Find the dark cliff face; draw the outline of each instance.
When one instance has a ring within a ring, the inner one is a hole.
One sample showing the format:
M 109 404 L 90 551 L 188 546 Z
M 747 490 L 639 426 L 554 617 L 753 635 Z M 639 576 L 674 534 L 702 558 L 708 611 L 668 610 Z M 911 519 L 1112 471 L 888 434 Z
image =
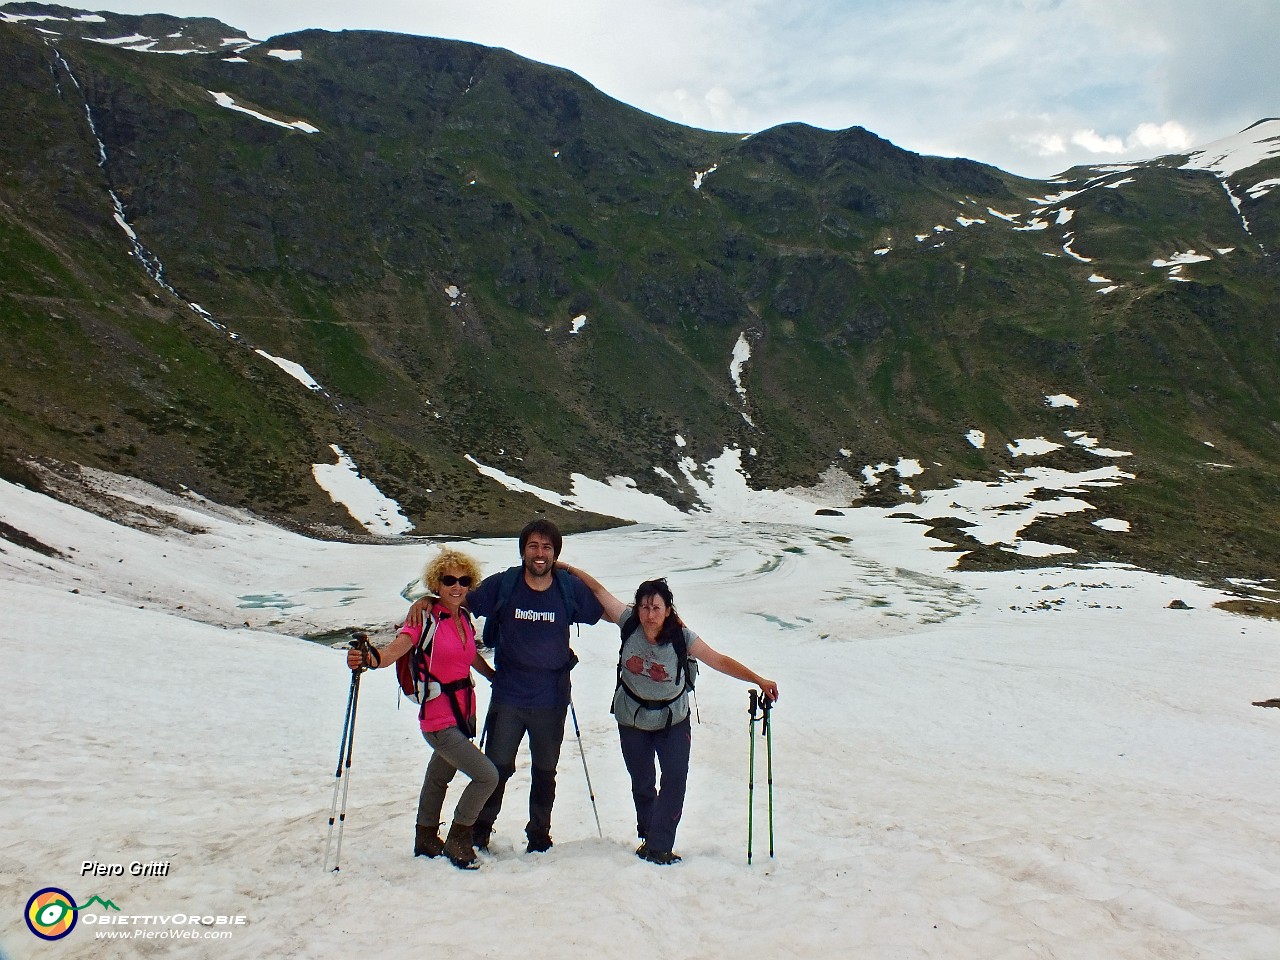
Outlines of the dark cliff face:
M 5 7 L 64 17 L 57 23 L 0 23 L 0 115 L 0 322 L 6 345 L 0 403 L 7 463 L 34 454 L 111 468 L 306 523 L 348 524 L 310 477 L 336 443 L 427 532 L 510 530 L 536 506 L 479 476 L 466 455 L 542 485 L 566 490 L 569 472 L 626 477 L 683 505 L 692 495 L 653 471 L 740 445 L 756 485 L 808 484 L 834 461 L 851 469 L 908 455 L 927 465 L 918 486 L 991 476 L 1009 466 L 1000 442 L 978 451 L 963 439 L 970 428 L 1008 439 L 1063 431 L 1045 395 L 1070 392 L 1089 431 L 1133 454 L 1136 481 L 1113 493 L 1161 533 L 1107 545 L 1110 555 L 1174 567 L 1204 555 L 1253 569 L 1274 561 L 1280 431 L 1276 194 L 1250 195 L 1243 187 L 1274 173 L 1265 163 L 1231 196 L 1215 176 L 1157 160 L 1123 172 L 1072 170 L 1060 184 L 1032 183 L 968 160 L 918 156 L 860 128 L 832 132 L 791 123 L 745 137 L 680 128 L 611 100 L 571 73 L 471 44 L 377 33 L 308 31 L 253 45 L 217 22 L 164 20 L 164 31 L 216 52 L 160 56 L 84 40 L 159 29 L 148 17 L 75 25 L 66 9 L 33 4 Z M 311 392 L 255 351 L 300 363 L 324 389 Z M 1154 263 L 1192 249 L 1208 255 L 1176 279 Z M 751 346 L 740 395 L 728 369 L 740 336 Z M 1206 469 L 1205 442 L 1231 470 Z M 1097 552 L 1086 531 L 1060 533 Z

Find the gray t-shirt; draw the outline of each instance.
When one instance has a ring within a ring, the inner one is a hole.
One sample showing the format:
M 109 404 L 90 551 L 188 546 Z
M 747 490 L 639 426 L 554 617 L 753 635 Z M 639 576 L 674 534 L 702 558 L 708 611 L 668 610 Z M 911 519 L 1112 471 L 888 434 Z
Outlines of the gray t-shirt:
M 622 645 L 619 664 L 622 682 L 615 693 L 612 710 L 619 724 L 643 730 L 660 730 L 683 721 L 690 713 L 684 673 L 680 671 L 677 653 L 673 644 L 652 644 L 647 640 L 641 627 L 637 626 Z M 686 649 L 697 639 L 697 635 L 685 626 L 684 633 Z M 618 622 L 625 623 L 632 613 L 634 606 L 628 605 L 622 611 Z M 651 707 L 639 702 L 636 698 L 656 703 Z

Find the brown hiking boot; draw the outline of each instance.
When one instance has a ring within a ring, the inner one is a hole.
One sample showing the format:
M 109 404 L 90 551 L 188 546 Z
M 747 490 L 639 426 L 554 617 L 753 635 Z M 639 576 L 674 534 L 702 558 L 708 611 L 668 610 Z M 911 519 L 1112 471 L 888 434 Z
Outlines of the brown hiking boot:
M 414 856 L 425 856 L 431 858 L 437 857 L 443 853 L 445 845 L 438 832 L 438 828 L 430 827 L 417 823 L 414 850 Z
M 472 825 L 463 825 L 454 820 L 451 826 L 443 847 L 444 853 L 453 864 L 460 869 L 475 869 L 479 867 L 479 861 L 473 847 L 472 832 Z

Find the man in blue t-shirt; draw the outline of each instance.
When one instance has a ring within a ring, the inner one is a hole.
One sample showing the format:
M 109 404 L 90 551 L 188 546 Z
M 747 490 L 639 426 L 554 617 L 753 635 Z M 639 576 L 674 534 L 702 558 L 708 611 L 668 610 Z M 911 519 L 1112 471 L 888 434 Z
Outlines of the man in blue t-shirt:
M 474 615 L 497 618 L 499 640 L 496 644 L 490 706 L 486 721 L 485 753 L 498 769 L 499 781 L 473 827 L 474 846 L 486 850 L 503 799 L 506 783 L 515 771 L 515 759 L 520 743 L 528 734 L 531 759 L 531 779 L 526 852 L 544 852 L 552 846 L 550 827 L 556 787 L 556 772 L 570 699 L 570 671 L 577 661 L 569 643 L 570 623 L 596 624 L 605 613 L 599 602 L 580 579 L 564 571 L 556 574 L 555 563 L 564 541 L 558 528 L 550 520 L 540 519 L 527 524 L 518 540 L 523 566 L 489 576 L 468 593 L 466 606 Z M 504 578 L 508 578 L 509 596 L 503 602 Z

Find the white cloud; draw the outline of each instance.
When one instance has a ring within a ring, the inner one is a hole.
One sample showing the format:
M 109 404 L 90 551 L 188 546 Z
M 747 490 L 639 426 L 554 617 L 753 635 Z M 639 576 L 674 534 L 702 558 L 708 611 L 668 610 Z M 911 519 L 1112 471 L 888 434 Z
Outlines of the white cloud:
M 1119 154 L 1125 152 L 1125 144 L 1119 137 L 1113 136 L 1105 137 L 1090 129 L 1077 131 L 1070 136 L 1071 143 L 1082 148 L 1090 153 Z
M 715 86 L 699 95 L 681 87 L 658 95 L 658 104 L 662 114 L 684 125 L 707 129 L 716 129 L 753 132 L 749 112 L 740 106 L 729 91 L 723 87 Z
M 1035 156 L 1044 158 L 1073 156 L 1072 163 L 1090 162 L 1096 157 L 1140 159 L 1187 151 L 1197 143 L 1195 136 L 1185 125 L 1177 121 L 1154 122 L 1146 121 L 1137 124 L 1129 134 L 1101 133 L 1093 128 L 1077 128 L 1073 130 L 1045 129 L 1013 137 L 1014 141 L 1023 145 Z M 1047 126 L 1054 124 L 1054 117 L 1043 116 L 1036 119 Z
M 1036 134 L 1025 138 L 1025 142 L 1032 146 L 1037 156 L 1045 157 L 1054 156 L 1059 156 L 1065 153 L 1067 148 L 1067 139 L 1058 134 Z
M 1141 122 L 1126 138 L 1115 135 L 1104 136 L 1091 129 L 1077 131 L 1071 135 L 1071 142 L 1092 154 L 1155 156 L 1190 149 L 1196 141 L 1184 125 L 1175 121 L 1167 121 L 1163 123 Z
M 1158 152 L 1175 152 L 1189 149 L 1196 145 L 1195 136 L 1180 123 L 1170 121 L 1162 124 L 1148 123 L 1139 124 L 1129 139 L 1130 148 L 1148 149 Z

